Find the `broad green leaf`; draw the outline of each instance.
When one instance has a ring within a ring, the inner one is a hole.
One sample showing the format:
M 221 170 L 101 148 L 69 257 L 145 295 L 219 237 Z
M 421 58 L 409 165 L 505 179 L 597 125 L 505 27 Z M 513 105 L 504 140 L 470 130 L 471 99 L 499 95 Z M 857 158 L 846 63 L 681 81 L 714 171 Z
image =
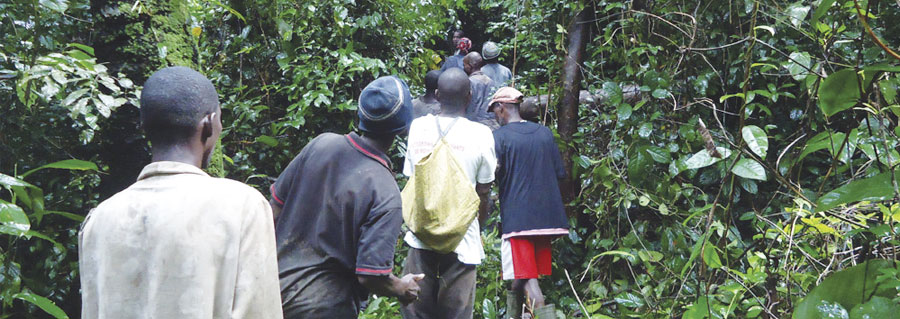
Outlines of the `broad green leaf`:
M 630 292 L 623 292 L 616 296 L 614 299 L 617 303 L 623 306 L 630 308 L 637 308 L 643 306 L 645 302 L 641 298 L 634 294 Z
M 28 187 L 35 188 L 36 186 L 30 184 L 20 179 L 7 175 L 0 173 L 0 185 L 8 188 L 13 187 Z
M 867 178 L 853 181 L 829 192 L 820 197 L 817 202 L 816 211 L 823 211 L 846 204 L 862 201 L 881 201 L 893 198 L 894 194 L 890 171 Z M 899 183 L 900 181 L 900 167 L 894 172 Z
M 848 68 L 837 71 L 826 77 L 818 91 L 819 105 L 826 116 L 831 116 L 856 105 L 860 97 L 859 84 L 856 71 Z
M 867 302 L 859 305 L 851 309 L 849 316 L 850 319 L 865 319 L 886 318 L 890 318 L 900 314 L 900 305 L 887 298 L 879 296 L 875 296 Z
M 753 125 L 749 125 L 742 128 L 742 136 L 744 140 L 747 144 L 749 149 L 759 156 L 763 159 L 766 157 L 767 151 L 769 145 L 768 138 L 765 132 L 760 128 Z
M 67 1 L 63 0 L 40 0 L 39 3 L 43 6 L 51 10 L 55 11 L 59 13 L 64 13 L 68 7 L 68 5 Z
M 815 25 L 818 21 L 831 7 L 834 4 L 835 0 L 822 0 L 818 6 L 816 8 L 812 17 L 811 24 L 811 25 Z
M 647 152 L 654 161 L 665 164 L 671 162 L 672 160 L 671 156 L 669 151 L 663 148 L 654 146 L 651 146 L 646 149 Z
M 708 267 L 716 269 L 721 268 L 723 265 L 721 261 L 714 245 L 710 242 L 706 242 L 706 245 L 704 245 L 702 253 L 702 258 Z
M 839 151 L 840 155 L 838 158 L 841 162 L 847 163 L 855 150 L 855 145 L 858 138 L 858 132 L 855 130 L 851 132 L 849 138 L 846 133 L 838 132 L 829 134 L 829 132 L 823 132 L 818 134 L 809 140 L 807 142 L 803 150 L 797 160 L 799 162 L 808 155 L 816 151 L 823 150 L 827 150 L 834 157 Z M 842 145 L 844 145 L 844 139 L 850 138 L 842 151 L 840 150 Z M 864 145 L 860 144 L 861 149 L 866 146 Z
M 896 294 L 896 289 L 886 284 L 881 284 L 876 281 L 879 269 L 896 268 L 895 262 L 887 260 L 877 260 L 873 259 L 852 267 L 834 273 L 824 279 L 817 287 L 813 288 L 795 308 L 792 318 L 797 319 L 819 319 L 826 315 L 835 315 L 839 318 L 848 318 L 846 309 L 855 309 L 857 305 L 865 303 L 869 300 L 863 300 L 862 296 L 877 296 L 889 298 Z
M 627 168 L 628 178 L 638 183 L 646 181 L 654 162 L 645 150 L 649 147 L 645 145 L 636 147 L 631 155 L 630 155 Z
M 22 179 L 33 173 L 40 170 L 48 168 L 62 169 L 73 170 L 89 170 L 98 171 L 99 169 L 96 164 L 86 161 L 74 159 L 68 159 L 47 164 L 34 169 L 30 170 L 23 174 L 22 175 Z
M 706 242 L 710 234 L 711 230 L 707 230 L 707 232 L 693 245 L 690 256 L 688 260 L 683 267 L 681 271 L 681 277 L 685 277 L 684 276 L 686 272 L 693 264 L 697 257 L 701 256 L 701 248 L 703 247 L 703 243 Z M 704 206 L 704 209 L 697 210 L 694 214 L 698 214 L 703 211 L 709 208 Z M 685 220 L 685 224 L 690 218 Z M 707 206 L 711 207 L 711 204 Z
M 642 250 L 638 252 L 638 256 L 643 260 L 647 262 L 658 262 L 663 259 L 663 254 L 659 252 L 646 250 Z
M 705 167 L 713 164 L 725 158 L 728 158 L 731 154 L 731 150 L 721 147 L 716 147 L 717 151 L 722 155 L 722 158 L 711 157 L 709 153 L 706 149 L 702 149 L 693 155 L 687 160 L 685 162 L 686 169 L 696 169 Z
M 741 158 L 734 166 L 731 171 L 735 174 L 741 177 L 751 179 L 765 181 L 766 179 L 766 175 L 764 167 L 758 162 L 754 160 L 747 158 Z
M 0 201 L 0 224 L 10 227 L 22 234 L 30 229 L 30 223 L 27 216 L 22 208 L 14 204 L 1 200 Z
M 47 313 L 58 319 L 65 318 L 69 318 L 65 312 L 54 303 L 50 300 L 44 297 L 34 294 L 30 292 L 25 291 L 13 295 L 13 298 L 29 302 L 37 306 L 43 310 Z
M 799 3 L 796 3 L 790 6 L 789 5 L 787 12 L 789 16 L 791 24 L 799 28 L 802 22 L 806 17 L 810 9 L 810 6 L 800 6 Z
M 81 50 L 87 53 L 92 56 L 94 56 L 94 49 L 91 47 L 83 44 L 75 43 L 70 43 L 69 42 L 68 47 L 73 47 Z
M 656 89 L 652 91 L 651 95 L 655 98 L 660 99 L 664 99 L 668 97 L 669 93 L 667 90 L 663 89 Z
M 808 70 L 812 68 L 812 61 L 810 55 L 806 52 L 794 52 L 789 55 L 790 58 L 785 65 L 785 67 L 789 72 L 794 79 L 798 81 L 802 81 L 810 74 Z
M 617 109 L 617 113 L 619 120 L 626 120 L 630 118 L 632 114 L 633 110 L 632 106 L 626 103 L 621 103 L 616 107 Z
M 89 91 L 88 87 L 71 92 L 66 98 L 65 97 L 62 101 L 62 105 L 67 107 L 73 103 L 79 98 Z
M 825 115 L 829 117 L 837 113 L 850 108 L 857 104 L 860 97 L 859 89 L 861 84 L 863 89 L 867 89 L 878 72 L 882 72 L 887 70 L 891 70 L 896 67 L 876 65 L 864 68 L 862 74 L 863 82 L 860 84 L 858 75 L 855 69 L 846 68 L 833 73 L 825 78 L 820 87 L 818 93 L 818 104 Z
M 617 250 L 613 250 L 611 251 L 607 251 L 599 254 L 595 257 L 598 257 L 610 255 L 617 255 L 623 257 L 627 257 L 634 258 L 636 257 L 632 254 L 625 251 Z
M 257 142 L 265 144 L 271 147 L 274 147 L 278 145 L 278 140 L 270 136 L 264 135 L 260 136 L 259 136 L 254 140 Z

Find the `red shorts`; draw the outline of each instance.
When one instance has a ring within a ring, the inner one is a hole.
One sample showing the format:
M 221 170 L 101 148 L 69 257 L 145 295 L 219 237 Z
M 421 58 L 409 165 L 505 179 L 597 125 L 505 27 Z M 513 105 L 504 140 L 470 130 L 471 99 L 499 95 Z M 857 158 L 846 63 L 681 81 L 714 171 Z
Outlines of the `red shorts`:
M 523 237 L 511 237 L 503 240 L 501 246 L 502 276 L 504 280 L 523 279 L 535 279 L 542 275 L 551 275 L 552 270 L 551 247 L 551 240 L 554 236 L 527 236 Z

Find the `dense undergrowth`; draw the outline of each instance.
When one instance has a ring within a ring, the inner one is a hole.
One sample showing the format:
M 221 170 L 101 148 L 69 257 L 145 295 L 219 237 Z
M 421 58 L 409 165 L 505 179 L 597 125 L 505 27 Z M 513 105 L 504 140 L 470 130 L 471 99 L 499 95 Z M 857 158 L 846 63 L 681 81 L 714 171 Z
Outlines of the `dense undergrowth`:
M 898 195 L 898 60 L 890 49 L 900 47 L 899 4 L 891 1 L 816 0 L 812 1 L 561 1 L 503 0 L 364 1 L 18 0 L 0 3 L 0 181 L 0 317 L 78 316 L 77 231 L 79 222 L 91 207 L 131 183 L 149 159 L 147 144 L 138 131 L 136 101 L 143 79 L 164 65 L 190 65 L 212 78 L 220 93 L 226 128 L 211 172 L 265 189 L 291 159 L 313 136 L 326 131 L 346 132 L 354 127 L 356 97 L 364 84 L 379 75 L 398 74 L 421 93 L 423 75 L 448 53 L 446 39 L 451 28 L 462 27 L 477 44 L 489 39 L 502 44 L 502 62 L 515 69 L 517 86 L 529 95 L 550 94 L 550 108 L 541 109 L 543 123 L 555 128 L 568 29 L 579 10 L 591 11 L 582 85 L 602 102 L 579 106 L 579 130 L 568 147 L 576 149 L 572 174 L 580 181 L 579 196 L 570 204 L 572 232 L 555 242 L 555 273 L 541 284 L 548 298 L 565 317 L 712 318 L 780 318 L 801 315 L 798 305 L 809 292 L 831 274 L 872 259 L 896 260 L 900 214 Z M 495 215 L 483 237 L 488 257 L 478 271 L 476 317 L 497 318 L 505 313 L 505 282 L 500 280 L 498 220 Z M 856 272 L 885 292 L 870 305 L 887 309 L 899 302 L 900 272 L 886 264 Z M 395 318 L 396 300 L 373 298 L 363 318 Z M 849 304 L 828 304 L 837 316 L 854 316 Z M 405 248 L 398 244 L 397 265 L 401 264 Z M 636 97 L 622 91 L 633 86 L 640 90 Z

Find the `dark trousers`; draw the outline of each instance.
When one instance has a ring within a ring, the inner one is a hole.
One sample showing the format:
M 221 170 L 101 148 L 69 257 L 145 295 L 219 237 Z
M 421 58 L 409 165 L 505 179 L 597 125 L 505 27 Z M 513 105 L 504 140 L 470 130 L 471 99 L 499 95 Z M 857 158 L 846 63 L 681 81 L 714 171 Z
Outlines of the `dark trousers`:
M 475 265 L 469 265 L 459 262 L 456 253 L 442 254 L 427 250 L 410 248 L 404 267 L 403 273 L 425 274 L 425 278 L 418 283 L 420 288 L 419 299 L 400 309 L 404 319 L 472 319 L 473 312 L 476 278 Z

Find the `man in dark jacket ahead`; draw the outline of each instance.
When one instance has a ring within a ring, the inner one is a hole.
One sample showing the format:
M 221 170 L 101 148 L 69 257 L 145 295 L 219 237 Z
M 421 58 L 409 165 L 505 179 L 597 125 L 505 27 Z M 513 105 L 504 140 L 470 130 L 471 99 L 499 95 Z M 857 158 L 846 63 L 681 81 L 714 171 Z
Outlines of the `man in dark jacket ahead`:
M 498 163 L 497 176 L 498 180 L 502 230 L 501 258 L 504 280 L 513 280 L 507 301 L 509 318 L 518 318 L 521 314 L 523 292 L 528 296 L 527 303 L 534 317 L 544 319 L 557 318 L 553 305 L 546 305 L 537 280 L 541 275 L 550 275 L 552 270 L 551 251 L 551 239 L 568 233 L 568 224 L 557 180 L 566 177 L 559 151 L 551 131 L 546 127 L 536 123 L 523 120 L 519 114 L 519 107 L 523 99 L 523 94 L 512 87 L 502 87 L 492 96 L 489 110 L 494 113 L 501 127 L 493 132 Z
M 471 52 L 465 56 L 463 60 L 464 70 L 469 76 L 471 87 L 471 99 L 466 110 L 466 119 L 486 125 L 493 131 L 499 127 L 496 118 L 487 112 L 491 95 L 496 87 L 495 83 L 480 70 L 484 64 L 482 57 L 478 52 Z
M 293 160 L 270 188 L 272 208 L 276 216 L 275 230 L 282 301 L 285 318 L 355 318 L 371 292 L 381 296 L 397 297 L 404 304 L 418 299 L 420 274 L 411 274 L 398 278 L 392 274 L 394 251 L 402 221 L 401 198 L 387 154 L 396 135 L 406 132 L 412 119 L 411 98 L 406 84 L 396 77 L 388 76 L 374 80 L 360 94 L 358 111 L 360 135 L 353 133 L 343 135 L 324 133 L 312 140 Z

